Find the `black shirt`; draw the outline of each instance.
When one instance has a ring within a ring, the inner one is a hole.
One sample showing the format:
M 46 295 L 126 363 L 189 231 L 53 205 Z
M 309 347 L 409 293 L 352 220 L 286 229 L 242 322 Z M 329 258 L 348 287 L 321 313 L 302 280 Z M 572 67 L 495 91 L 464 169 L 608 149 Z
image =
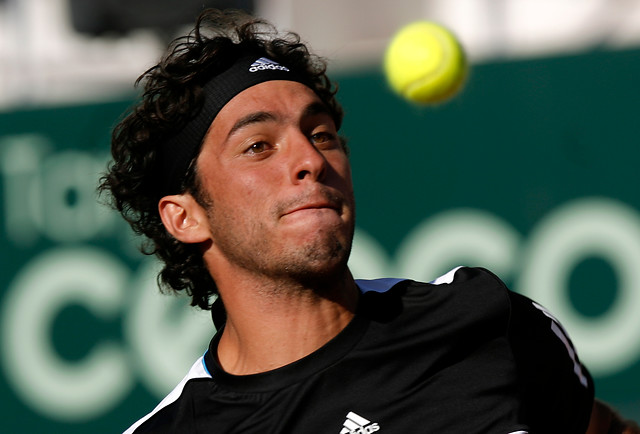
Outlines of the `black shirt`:
M 207 352 L 178 387 L 149 415 L 130 428 L 130 433 L 374 433 L 582 433 L 586 432 L 593 400 L 593 383 L 586 369 L 581 365 L 565 332 L 550 314 L 527 298 L 509 291 L 499 279 L 485 269 L 459 268 L 431 283 L 389 279 L 357 282 L 362 294 L 355 317 L 345 329 L 327 344 L 305 358 L 273 371 L 239 377 L 224 372 L 214 358 L 220 333 L 213 339 Z

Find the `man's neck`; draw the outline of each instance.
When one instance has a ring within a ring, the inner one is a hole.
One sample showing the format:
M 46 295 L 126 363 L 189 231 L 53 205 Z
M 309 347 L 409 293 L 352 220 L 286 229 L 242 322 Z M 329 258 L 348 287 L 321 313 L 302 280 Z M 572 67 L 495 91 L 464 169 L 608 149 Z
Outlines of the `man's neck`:
M 289 283 L 288 288 L 276 287 L 255 287 L 234 285 L 233 291 L 221 291 L 227 314 L 227 321 L 218 348 L 218 359 L 223 369 L 231 374 L 244 375 L 264 372 L 287 365 L 310 354 L 325 344 L 343 330 L 354 316 L 359 292 L 351 275 L 347 270 L 344 277 L 328 287 L 311 289 Z

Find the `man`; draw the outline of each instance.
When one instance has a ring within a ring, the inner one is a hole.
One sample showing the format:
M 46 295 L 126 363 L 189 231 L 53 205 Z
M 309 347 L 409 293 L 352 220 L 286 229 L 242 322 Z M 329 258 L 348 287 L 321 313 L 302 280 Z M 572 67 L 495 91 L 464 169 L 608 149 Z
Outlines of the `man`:
M 146 252 L 157 254 L 166 264 L 160 275 L 162 285 L 191 295 L 193 306 L 210 309 L 219 330 L 205 354 L 170 395 L 126 432 L 307 433 L 402 433 L 427 432 L 554 433 L 613 432 L 612 413 L 593 398 L 593 383 L 560 325 L 543 307 L 507 290 L 499 279 L 483 269 L 459 268 L 429 284 L 395 279 L 355 282 L 347 266 L 355 224 L 355 203 L 346 146 L 338 134 L 343 114 L 323 65 L 293 34 L 279 35 L 264 22 L 207 10 L 201 17 L 192 36 L 178 41 L 163 60 L 144 74 L 145 94 L 132 113 L 115 128 L 112 149 L 114 160 L 101 185 L 134 229 L 151 240 Z

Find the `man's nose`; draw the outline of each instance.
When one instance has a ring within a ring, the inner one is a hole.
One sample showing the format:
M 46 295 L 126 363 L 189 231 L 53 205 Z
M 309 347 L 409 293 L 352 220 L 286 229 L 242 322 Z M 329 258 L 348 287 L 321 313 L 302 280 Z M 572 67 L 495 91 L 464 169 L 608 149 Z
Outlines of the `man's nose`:
M 291 172 L 291 182 L 298 183 L 306 179 L 314 181 L 322 180 L 326 174 L 327 166 L 327 161 L 324 155 L 309 139 L 306 135 L 298 131 L 290 137 Z

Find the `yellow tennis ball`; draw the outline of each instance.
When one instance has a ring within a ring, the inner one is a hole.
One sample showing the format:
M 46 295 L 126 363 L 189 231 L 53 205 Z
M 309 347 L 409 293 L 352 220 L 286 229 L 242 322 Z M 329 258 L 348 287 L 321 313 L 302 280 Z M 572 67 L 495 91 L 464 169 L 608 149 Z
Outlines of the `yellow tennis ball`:
M 429 104 L 442 102 L 454 96 L 463 86 L 467 73 L 467 62 L 465 54 L 460 44 L 456 38 L 449 30 L 438 24 L 426 21 L 419 21 L 407 25 L 399 30 L 392 38 L 385 53 L 384 64 L 385 75 L 392 89 L 398 94 L 411 101 L 422 104 Z

